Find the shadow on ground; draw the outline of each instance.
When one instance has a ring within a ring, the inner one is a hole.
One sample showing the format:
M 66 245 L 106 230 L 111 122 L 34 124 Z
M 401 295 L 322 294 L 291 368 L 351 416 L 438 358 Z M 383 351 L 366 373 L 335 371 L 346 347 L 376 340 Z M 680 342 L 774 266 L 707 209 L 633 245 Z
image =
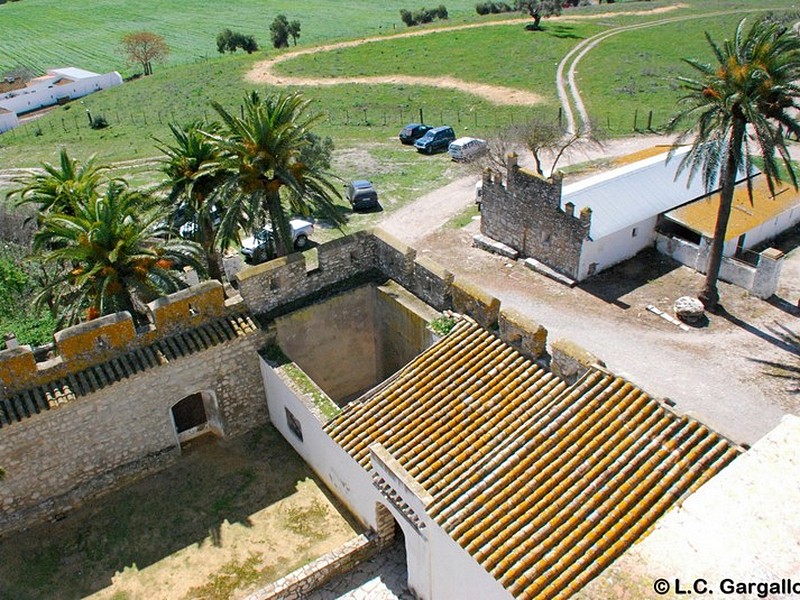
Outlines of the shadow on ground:
M 116 573 L 134 565 L 140 570 L 192 544 L 218 546 L 223 522 L 251 525 L 248 516 L 295 493 L 299 482 L 314 476 L 293 450 L 270 425 L 233 439 L 220 439 L 211 435 L 198 438 L 170 468 L 109 494 L 67 514 L 63 519 L 0 538 L 0 596 L 20 600 L 51 598 L 80 598 L 109 586 Z
M 607 270 L 581 283 L 578 287 L 584 291 L 606 302 L 627 310 L 631 306 L 622 300 L 625 296 L 681 267 L 681 264 L 659 253 L 653 248 L 647 248 L 634 257 Z

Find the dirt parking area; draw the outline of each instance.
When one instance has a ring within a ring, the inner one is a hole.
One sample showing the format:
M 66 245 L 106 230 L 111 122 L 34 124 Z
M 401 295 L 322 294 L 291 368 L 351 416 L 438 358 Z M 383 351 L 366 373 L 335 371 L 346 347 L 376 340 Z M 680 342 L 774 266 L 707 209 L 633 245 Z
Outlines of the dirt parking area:
M 337 547 L 357 535 L 356 527 L 342 507 L 332 499 L 299 457 L 270 425 L 234 439 L 220 439 L 210 435 L 197 439 L 171 468 L 92 502 L 54 522 L 44 524 L 24 532 L 0 538 L 0 596 L 4 599 L 29 600 L 85 598 L 124 600 L 189 599 L 218 600 L 241 597 Z
M 615 373 L 625 376 L 655 397 L 671 398 L 679 412 L 691 413 L 738 443 L 751 444 L 777 425 L 784 413 L 800 414 L 800 325 L 797 304 L 800 294 L 800 233 L 785 237 L 776 244 L 788 253 L 778 293 L 766 301 L 751 296 L 747 291 L 721 282 L 720 288 L 722 312 L 708 316 L 708 321 L 684 331 L 646 309 L 650 304 L 671 315 L 674 301 L 682 295 L 696 295 L 702 287 L 704 276 L 650 250 L 572 289 L 528 269 L 519 261 L 512 261 L 472 247 L 472 235 L 480 230 L 477 219 L 464 228 L 445 227 L 413 243 L 419 252 L 498 297 L 504 306 L 515 308 L 546 327 L 550 340 L 571 339 L 603 360 Z

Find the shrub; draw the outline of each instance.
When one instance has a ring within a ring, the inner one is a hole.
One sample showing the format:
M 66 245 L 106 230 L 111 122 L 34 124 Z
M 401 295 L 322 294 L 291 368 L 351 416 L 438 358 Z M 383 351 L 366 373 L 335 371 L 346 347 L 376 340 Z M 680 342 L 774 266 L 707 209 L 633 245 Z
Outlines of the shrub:
M 476 5 L 476 12 L 480 15 L 505 13 L 514 11 L 516 9 L 505 2 L 484 2 Z
M 243 49 L 249 54 L 258 50 L 258 45 L 253 36 L 235 32 L 229 29 L 225 29 L 217 35 L 216 42 L 218 52 L 223 53 L 228 52 L 233 53 L 239 48 Z
M 400 12 L 401 20 L 409 27 L 410 27 L 416 24 L 410 11 L 401 8 Z
M 92 117 L 90 124 L 90 128 L 97 130 L 105 128 L 109 125 L 106 118 L 103 115 Z
M 408 10 L 402 9 L 400 11 L 401 20 L 409 27 L 420 24 L 429 23 L 436 19 L 448 19 L 448 11 L 444 5 L 440 5 L 436 9 L 430 9 L 422 8 L 412 13 Z

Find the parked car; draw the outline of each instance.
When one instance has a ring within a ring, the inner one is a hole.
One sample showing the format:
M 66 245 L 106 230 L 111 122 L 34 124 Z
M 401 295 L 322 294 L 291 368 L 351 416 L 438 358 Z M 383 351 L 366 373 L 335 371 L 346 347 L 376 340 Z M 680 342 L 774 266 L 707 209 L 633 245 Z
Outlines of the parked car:
M 448 148 L 448 152 L 452 160 L 457 161 L 470 161 L 488 152 L 488 143 L 486 140 L 469 137 L 462 137 L 450 143 Z
M 415 146 L 418 151 L 430 154 L 437 152 L 444 151 L 448 149 L 450 143 L 455 140 L 455 135 L 453 129 L 448 126 L 440 126 L 430 130 L 415 142 Z
M 354 210 L 367 210 L 379 207 L 378 196 L 376 191 L 372 183 L 366 180 L 355 180 L 346 185 L 346 197 Z
M 258 230 L 251 236 L 242 240 L 241 252 L 244 256 L 245 261 L 256 264 L 275 258 L 276 254 L 273 233 L 271 226 L 267 226 Z M 303 249 L 309 244 L 309 236 L 313 233 L 314 226 L 311 222 L 301 219 L 291 219 L 290 227 L 293 245 L 297 249 Z
M 431 129 L 431 126 L 418 123 L 411 123 L 407 125 L 400 131 L 399 136 L 401 143 L 408 145 L 412 145 L 415 141 L 421 137 Z

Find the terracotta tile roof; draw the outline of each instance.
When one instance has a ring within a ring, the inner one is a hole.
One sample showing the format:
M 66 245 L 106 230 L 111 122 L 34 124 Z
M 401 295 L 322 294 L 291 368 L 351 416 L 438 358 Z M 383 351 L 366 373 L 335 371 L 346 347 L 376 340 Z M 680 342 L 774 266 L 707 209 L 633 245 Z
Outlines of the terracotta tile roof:
M 250 316 L 244 313 L 217 319 L 194 328 L 130 351 L 108 361 L 44 384 L 25 389 L 6 398 L 0 398 L 0 428 L 5 427 L 99 390 L 140 372 L 198 352 L 236 338 L 254 333 L 258 328 Z
M 577 591 L 643 535 L 665 511 L 728 464 L 739 453 L 736 447 L 695 420 L 672 413 L 629 382 L 599 370 L 591 371 L 572 387 L 528 360 L 487 331 L 465 318 L 442 341 L 428 349 L 372 394 L 350 405 L 325 427 L 331 436 L 366 469 L 370 470 L 368 446 L 379 441 L 433 498 L 426 508 L 431 517 L 517 598 L 565 598 Z
M 753 182 L 753 196 L 751 201 L 745 184 L 740 184 L 736 187 L 730 219 L 726 233 L 725 241 L 732 240 L 774 218 L 783 212 L 800 204 L 800 194 L 789 185 L 776 185 L 776 193 L 774 197 L 770 194 L 766 179 L 763 175 L 758 175 Z M 667 213 L 667 218 L 682 224 L 688 228 L 709 238 L 713 237 L 720 196 L 716 193 Z

